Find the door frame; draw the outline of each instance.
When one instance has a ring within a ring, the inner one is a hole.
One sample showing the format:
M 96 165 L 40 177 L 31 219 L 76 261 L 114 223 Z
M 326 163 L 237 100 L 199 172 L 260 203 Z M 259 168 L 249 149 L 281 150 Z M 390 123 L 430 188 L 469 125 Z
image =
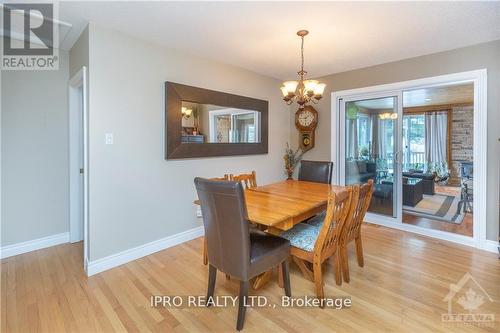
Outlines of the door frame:
M 89 182 L 88 163 L 88 128 L 87 85 L 87 70 L 84 65 L 68 82 L 69 126 L 69 220 L 70 242 L 75 242 L 83 239 L 84 255 L 83 261 L 85 271 L 87 271 L 87 264 L 89 255 L 88 240 L 88 186 Z M 83 197 L 82 197 L 80 173 L 80 159 L 81 149 L 83 149 Z M 80 221 L 78 216 L 80 213 L 80 207 L 83 207 L 83 235 L 80 235 Z M 80 135 L 83 135 L 83 147 L 80 147 Z M 81 89 L 81 105 L 80 109 L 79 89 Z M 83 130 L 82 132 L 78 127 L 80 124 Z M 83 206 L 80 205 L 83 199 Z
M 336 167 L 341 159 L 340 150 L 338 146 L 341 141 L 340 125 L 342 124 L 340 118 L 340 100 L 359 95 L 367 96 L 397 90 L 401 92 L 405 90 L 431 87 L 462 83 L 474 83 L 474 132 L 473 137 L 474 181 L 474 206 L 473 237 L 470 237 L 408 224 L 388 222 L 384 217 L 374 214 L 367 215 L 366 222 L 372 223 L 458 243 L 482 249 L 490 249 L 486 237 L 486 206 L 487 196 L 486 192 L 487 176 L 487 69 L 478 69 L 480 70 L 469 71 L 424 78 L 354 89 L 331 92 L 331 107 L 332 111 L 331 124 L 331 157 L 334 164 L 334 171 L 333 184 L 340 184 L 340 166 Z M 400 121 L 398 126 L 403 126 Z M 403 135 L 401 130 L 398 135 Z

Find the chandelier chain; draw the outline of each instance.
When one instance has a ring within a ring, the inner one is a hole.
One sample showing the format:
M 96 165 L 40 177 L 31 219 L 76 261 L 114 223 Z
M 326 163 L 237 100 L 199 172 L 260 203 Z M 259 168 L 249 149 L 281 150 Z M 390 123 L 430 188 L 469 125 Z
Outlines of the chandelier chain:
M 301 70 L 303 73 L 304 69 L 304 38 L 302 35 L 301 40 Z

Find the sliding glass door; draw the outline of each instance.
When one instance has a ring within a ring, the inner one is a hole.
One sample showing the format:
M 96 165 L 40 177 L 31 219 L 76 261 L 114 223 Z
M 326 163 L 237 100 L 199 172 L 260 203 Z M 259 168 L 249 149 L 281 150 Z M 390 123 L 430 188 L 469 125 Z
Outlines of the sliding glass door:
M 334 184 L 347 185 L 364 183 L 373 178 L 374 188 L 372 200 L 365 221 L 450 240 L 466 243 L 484 238 L 484 213 L 486 209 L 484 185 L 487 181 L 484 170 L 485 140 L 479 131 L 485 130 L 484 107 L 484 72 L 462 73 L 436 78 L 339 91 L 332 94 L 334 115 L 332 119 L 332 159 L 336 162 Z
M 396 93 L 394 95 L 390 94 L 375 96 L 358 96 L 354 98 L 341 100 L 340 110 L 341 114 L 341 135 L 340 182 L 347 185 L 367 182 L 369 179 L 373 179 L 375 188 L 369 212 L 400 222 L 400 206 L 398 191 L 400 191 L 401 173 L 401 152 L 399 148 L 401 144 L 400 128 L 401 110 L 400 96 Z

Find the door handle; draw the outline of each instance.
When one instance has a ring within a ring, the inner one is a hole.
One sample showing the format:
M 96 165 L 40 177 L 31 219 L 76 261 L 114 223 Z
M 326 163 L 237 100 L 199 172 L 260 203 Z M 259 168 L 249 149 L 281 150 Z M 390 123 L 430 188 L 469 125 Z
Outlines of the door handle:
M 84 173 L 84 169 L 82 168 L 80 168 L 80 174 L 83 174 Z
M 395 159 L 394 159 L 396 164 L 401 164 L 401 159 L 402 151 L 400 150 L 396 152 L 395 155 Z

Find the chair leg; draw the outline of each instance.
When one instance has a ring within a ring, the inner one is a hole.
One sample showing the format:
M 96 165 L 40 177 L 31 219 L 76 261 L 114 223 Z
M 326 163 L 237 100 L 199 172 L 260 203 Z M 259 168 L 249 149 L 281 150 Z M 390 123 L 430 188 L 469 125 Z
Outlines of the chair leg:
M 317 296 L 319 299 L 323 299 L 324 297 L 323 279 L 322 274 L 321 263 L 317 262 L 313 264 L 313 271 L 315 284 Z
M 237 321 L 237 325 L 236 329 L 239 331 L 243 328 L 244 324 L 246 309 L 246 301 L 248 297 L 248 295 L 249 281 L 240 281 L 239 302 L 238 316 Z
M 340 253 L 343 280 L 348 283 L 349 283 L 350 279 L 349 271 L 348 256 L 347 246 L 341 246 L 339 249 L 340 251 L 339 255 Z
M 335 254 L 334 252 L 333 258 L 334 260 L 334 267 L 336 284 L 340 286 L 342 283 L 341 264 L 341 257 L 340 252 L 338 249 Z
M 361 235 L 359 235 L 355 240 L 356 250 L 358 264 L 361 268 L 362 267 L 364 266 L 364 262 L 363 251 Z
M 278 268 L 278 284 L 280 288 L 284 288 L 283 270 L 283 267 L 280 263 L 277 268 Z
M 204 237 L 203 244 L 203 250 L 202 254 L 203 258 L 203 264 L 206 265 L 208 264 L 207 247 L 207 243 L 205 238 Z
M 287 259 L 286 259 L 282 262 L 281 266 L 282 270 L 283 282 L 285 290 L 285 295 L 289 297 L 291 297 L 290 277 L 289 274 L 289 264 Z
M 207 292 L 206 300 L 207 302 L 207 306 L 210 306 L 210 303 L 208 303 L 209 299 L 213 298 L 216 280 L 217 270 L 214 266 L 210 265 L 209 266 L 209 276 Z

